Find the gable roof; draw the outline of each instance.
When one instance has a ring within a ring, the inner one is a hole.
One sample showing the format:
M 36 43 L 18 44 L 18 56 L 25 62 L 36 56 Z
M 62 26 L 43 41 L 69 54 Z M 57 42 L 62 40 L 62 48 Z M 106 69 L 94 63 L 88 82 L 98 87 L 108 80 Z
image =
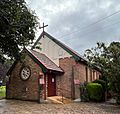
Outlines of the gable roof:
M 52 61 L 44 54 L 38 52 L 33 50 L 29 50 L 30 53 L 40 62 L 43 66 L 49 70 L 55 70 L 53 71 L 63 72 L 63 70 L 59 67 Z
M 25 52 L 30 56 L 33 61 L 34 59 L 34 63 L 35 61 L 42 69 L 44 73 L 50 71 L 61 73 L 64 73 L 64 71 L 53 62 L 44 54 L 37 52 L 33 50 L 29 50 L 25 48 L 24 47 L 23 52 Z M 10 68 L 7 73 L 7 75 L 11 74 L 11 73 L 15 66 L 18 62 L 18 60 L 16 60 Z
M 50 39 L 57 44 L 62 48 L 65 50 L 75 58 L 75 59 L 84 63 L 87 64 L 87 60 L 84 58 L 79 54 L 64 44 L 55 38 L 51 36 L 51 35 L 44 31 L 45 32 L 42 32 L 40 36 L 35 43 L 32 48 L 33 50 L 34 48 L 38 42 L 42 37 L 44 35 L 45 35 Z

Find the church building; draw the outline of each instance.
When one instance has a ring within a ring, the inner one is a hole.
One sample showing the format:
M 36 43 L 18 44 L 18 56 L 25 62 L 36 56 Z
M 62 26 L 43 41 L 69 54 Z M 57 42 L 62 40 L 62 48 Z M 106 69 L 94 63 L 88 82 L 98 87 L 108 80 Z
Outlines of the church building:
M 65 97 L 72 99 L 76 99 L 80 97 L 79 87 L 80 83 L 89 82 L 99 78 L 100 74 L 100 72 L 98 68 L 93 69 L 89 68 L 88 63 L 84 58 L 64 44 L 53 37 L 49 34 L 45 32 L 42 32 L 42 33 L 35 43 L 31 50 L 25 48 L 21 53 L 25 55 L 23 60 L 21 61 L 15 61 L 11 68 L 9 70 L 7 74 L 9 78 L 9 82 L 7 83 L 6 98 L 11 99 L 29 100 L 38 101 L 42 99 L 46 100 L 47 97 L 54 96 L 59 96 L 63 95 Z

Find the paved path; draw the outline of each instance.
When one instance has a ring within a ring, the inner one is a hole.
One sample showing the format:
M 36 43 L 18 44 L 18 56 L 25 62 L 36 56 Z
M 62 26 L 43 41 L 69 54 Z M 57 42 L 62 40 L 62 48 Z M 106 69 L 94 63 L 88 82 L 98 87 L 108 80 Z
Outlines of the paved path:
M 59 104 L 39 104 L 35 102 L 22 101 L 16 100 L 0 100 L 0 114 L 120 114 L 120 106 L 116 106 L 102 103 L 77 103 L 63 104 L 65 105 Z

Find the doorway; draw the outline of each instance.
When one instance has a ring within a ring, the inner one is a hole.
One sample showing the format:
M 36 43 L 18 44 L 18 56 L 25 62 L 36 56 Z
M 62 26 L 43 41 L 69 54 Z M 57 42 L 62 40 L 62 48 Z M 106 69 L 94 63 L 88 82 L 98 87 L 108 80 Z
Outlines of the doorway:
M 55 74 L 51 73 L 49 74 L 48 75 L 48 97 L 53 96 L 57 95 L 56 94 L 56 79 Z

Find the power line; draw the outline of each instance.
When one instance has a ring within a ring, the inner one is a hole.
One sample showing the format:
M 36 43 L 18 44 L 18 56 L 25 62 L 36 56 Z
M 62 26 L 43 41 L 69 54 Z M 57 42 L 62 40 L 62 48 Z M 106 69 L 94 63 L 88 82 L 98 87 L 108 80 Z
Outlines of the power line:
M 110 25 L 108 25 L 100 29 L 88 32 L 87 32 L 84 34 L 79 36 L 79 37 L 89 35 L 89 33 L 93 33 L 104 30 L 104 29 L 108 28 L 108 27 L 113 25 L 120 24 L 120 21 L 117 22 Z M 71 43 L 70 41 L 69 43 Z
M 76 32 L 80 31 L 81 29 L 85 29 L 96 24 L 101 22 L 113 16 L 114 15 L 118 14 L 119 12 L 120 14 L 120 10 L 117 11 L 109 15 L 102 18 L 97 21 L 86 26 L 82 27 L 78 30 L 72 32 L 59 37 L 57 38 L 61 38 L 75 33 Z

